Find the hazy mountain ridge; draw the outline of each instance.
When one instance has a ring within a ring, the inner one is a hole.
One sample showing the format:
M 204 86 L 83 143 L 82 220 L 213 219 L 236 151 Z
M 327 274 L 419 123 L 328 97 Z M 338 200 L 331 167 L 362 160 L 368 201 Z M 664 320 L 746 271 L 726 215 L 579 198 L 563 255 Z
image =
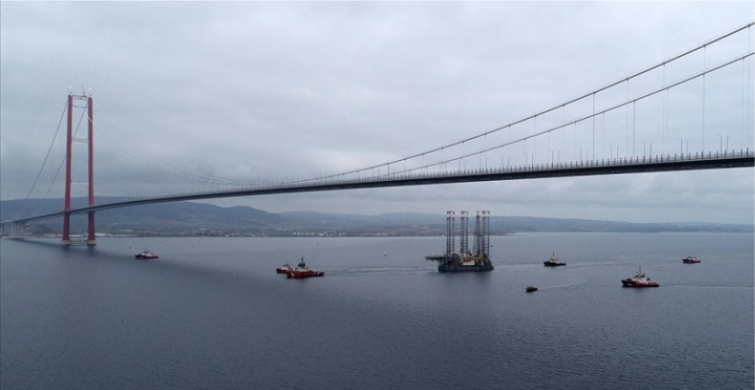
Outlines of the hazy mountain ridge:
M 399 236 L 422 235 L 445 235 L 445 214 L 408 213 L 394 213 L 375 215 L 324 213 L 312 211 L 299 211 L 274 214 L 246 206 L 222 207 L 208 204 L 188 202 L 174 202 L 106 210 L 97 213 L 97 232 L 129 232 L 149 234 L 193 234 L 210 231 L 220 234 L 227 232 L 273 235 L 305 235 L 318 234 Z M 520 216 L 495 216 L 491 217 L 491 233 L 496 234 L 507 234 L 519 232 L 691 232 L 696 231 L 755 232 L 755 226 L 744 224 L 730 224 L 695 222 L 667 223 L 634 223 L 614 221 L 574 219 L 543 218 Z M 0 220 L 16 219 L 33 214 L 54 213 L 63 207 L 63 199 L 22 200 L 0 201 Z M 43 231 L 58 232 L 60 225 L 60 218 L 32 224 Z M 86 205 L 85 198 L 72 199 L 73 208 Z M 117 198 L 97 198 L 101 202 L 110 202 L 124 200 Z M 83 225 L 85 217 L 72 218 L 72 223 Z M 474 226 L 474 215 L 470 215 L 470 229 Z M 460 221 L 457 214 L 457 227 Z
M 743 224 L 730 224 L 699 222 L 662 223 L 637 223 L 601 220 L 548 218 L 520 216 L 493 216 L 491 218 L 491 230 L 495 231 L 516 232 L 614 232 L 715 231 L 748 232 L 755 231 L 755 226 Z M 422 224 L 445 229 L 445 215 L 418 213 L 399 214 L 395 213 L 370 216 L 363 215 L 331 214 L 312 212 L 291 212 L 278 214 L 285 217 L 305 221 L 314 221 L 318 219 L 332 223 L 339 221 L 346 223 L 354 223 L 354 221 L 364 221 L 364 223 L 394 225 L 409 224 L 413 225 Z M 475 215 L 470 215 L 470 228 L 474 223 Z M 459 215 L 457 214 L 455 223 L 459 224 Z
M 175 202 L 128 207 L 101 211 L 96 213 L 97 231 L 111 230 L 180 229 L 202 229 L 263 228 L 270 225 L 286 222 L 286 218 L 249 207 L 241 206 L 224 208 L 208 204 L 185 202 Z M 56 212 L 61 210 L 63 206 L 63 199 L 54 199 L 50 200 L 22 200 L 0 201 L 0 220 L 5 220 L 25 217 L 32 214 L 36 215 Z M 50 227 L 59 226 L 60 221 L 54 219 L 34 223 Z M 72 199 L 72 207 L 82 207 L 86 205 L 86 200 L 82 198 Z M 120 198 L 100 198 L 101 203 L 125 200 Z

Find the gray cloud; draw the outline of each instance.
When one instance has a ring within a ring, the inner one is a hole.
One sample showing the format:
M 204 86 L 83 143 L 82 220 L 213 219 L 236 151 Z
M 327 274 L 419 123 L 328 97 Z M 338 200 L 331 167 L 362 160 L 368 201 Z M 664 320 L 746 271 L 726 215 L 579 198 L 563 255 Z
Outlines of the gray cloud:
M 529 3 L 0 3 L 0 174 L 2 200 L 26 197 L 59 121 L 69 84 L 77 94 L 83 83 L 95 96 L 98 194 L 138 194 L 140 190 L 167 185 L 174 191 L 189 191 L 195 185 L 160 174 L 125 153 L 166 168 L 165 161 L 192 172 L 247 182 L 336 173 L 396 159 L 501 126 L 631 74 L 750 21 L 755 13 L 753 3 Z M 753 223 L 753 181 L 752 169 L 703 172 L 651 174 L 402 188 L 218 200 L 221 205 L 246 204 L 271 211 L 312 210 L 374 214 L 395 211 L 443 212 L 447 209 L 488 209 L 497 215 L 531 215 L 643 221 L 683 221 L 694 220 Z M 718 80 L 708 79 L 709 113 L 706 121 L 708 145 L 726 141 L 745 147 L 755 141 L 747 93 L 716 95 L 715 90 L 742 79 L 743 68 L 733 67 Z M 632 144 L 625 110 L 598 121 L 598 157 L 630 152 Z M 669 68 L 647 77 L 672 77 L 733 52 L 741 55 L 751 43 L 739 39 Z M 694 84 L 669 92 L 668 126 L 671 130 L 701 125 L 701 120 L 680 108 L 689 96 L 700 95 Z M 548 162 L 558 149 L 564 159 L 580 153 L 570 144 L 566 131 L 529 146 L 539 162 Z M 670 132 L 663 138 L 642 129 L 634 143 L 635 155 L 645 145 L 674 154 L 684 135 Z M 42 196 L 64 155 L 60 139 L 54 149 L 34 197 Z M 656 101 L 641 118 L 643 129 L 657 129 L 665 115 Z M 639 80 L 628 90 L 606 92 L 599 104 L 608 105 L 642 89 L 645 81 Z M 527 156 L 520 152 L 489 155 L 486 164 L 521 163 Z M 540 118 L 539 129 L 565 114 Z M 479 143 L 505 141 L 501 133 Z M 61 177 L 51 195 L 62 196 Z M 691 140 L 690 148 L 700 147 L 702 138 Z M 513 132 L 531 131 L 529 123 Z

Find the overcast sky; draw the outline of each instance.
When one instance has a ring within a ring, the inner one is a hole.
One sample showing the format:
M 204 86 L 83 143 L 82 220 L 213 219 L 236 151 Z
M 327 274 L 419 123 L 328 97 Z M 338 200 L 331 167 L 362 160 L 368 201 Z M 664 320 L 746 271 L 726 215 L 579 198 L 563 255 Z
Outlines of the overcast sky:
M 68 93 L 85 91 L 95 99 L 96 194 L 139 195 L 167 183 L 177 192 L 189 191 L 195 184 L 169 181 L 144 162 L 173 170 L 248 182 L 336 173 L 397 159 L 490 130 L 564 102 L 653 65 L 755 19 L 755 3 L 749 2 L 600 2 L 398 3 L 291 3 L 143 3 L 0 3 L 0 199 L 22 199 L 29 195 L 57 129 Z M 689 221 L 753 223 L 755 189 L 753 168 L 672 173 L 658 173 L 429 186 L 222 199 L 215 205 L 246 205 L 274 213 L 301 210 L 346 213 L 431 212 L 443 219 L 446 210 L 489 210 L 495 215 L 604 219 L 637 222 L 676 222 Z M 739 83 L 729 112 L 708 107 L 707 121 L 716 122 L 716 115 L 737 119 L 727 129 L 708 130 L 707 143 L 746 147 L 755 141 L 751 109 L 743 110 L 744 96 L 752 96 L 752 67 L 739 66 L 728 76 Z M 31 197 L 62 197 L 62 172 L 53 188 L 49 187 L 64 155 L 63 127 Z M 677 137 L 650 146 L 674 154 L 681 146 Z M 625 138 L 608 153 L 603 139 L 602 153 L 630 154 Z M 548 150 L 536 150 L 538 161 L 548 162 Z M 755 44 L 747 42 L 735 50 L 740 55 Z M 87 190 L 78 186 L 73 195 L 83 196 Z M 751 80 L 745 94 L 740 80 Z M 86 148 L 76 145 L 78 160 Z

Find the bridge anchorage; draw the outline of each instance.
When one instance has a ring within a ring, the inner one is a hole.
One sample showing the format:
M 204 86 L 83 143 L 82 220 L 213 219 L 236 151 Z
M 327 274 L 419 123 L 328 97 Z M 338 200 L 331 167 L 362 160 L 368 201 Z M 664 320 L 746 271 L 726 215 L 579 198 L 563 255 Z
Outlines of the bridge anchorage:
M 22 238 L 27 236 L 28 232 L 27 228 L 28 228 L 27 224 L 23 223 L 6 223 L 1 226 L 1 233 L 3 237 L 16 238 Z
M 70 227 L 71 209 L 72 162 L 72 145 L 74 141 L 79 141 L 87 143 L 88 147 L 88 206 L 94 206 L 94 190 L 93 179 L 94 175 L 93 166 L 93 132 L 94 128 L 93 113 L 93 100 L 91 96 L 69 94 L 67 104 L 67 126 L 66 149 L 66 165 L 65 194 L 63 217 L 63 228 L 61 245 L 65 246 L 78 245 L 83 245 L 92 246 L 96 245 L 95 232 L 95 224 L 94 211 L 88 212 L 88 235 L 86 240 L 72 240 Z M 74 100 L 85 101 L 86 103 L 88 131 L 86 139 L 73 139 L 73 118 Z

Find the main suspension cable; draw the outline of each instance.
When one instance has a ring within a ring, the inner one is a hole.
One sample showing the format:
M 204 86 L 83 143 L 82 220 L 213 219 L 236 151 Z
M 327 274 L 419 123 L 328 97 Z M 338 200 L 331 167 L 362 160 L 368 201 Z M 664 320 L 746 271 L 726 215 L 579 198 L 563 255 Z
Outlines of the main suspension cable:
M 246 182 L 242 182 L 219 178 L 205 175 L 185 169 L 157 156 L 151 152 L 147 148 L 143 148 L 142 151 L 162 163 L 196 177 L 187 176 L 170 171 L 149 163 L 142 159 L 138 158 L 129 152 L 119 143 L 114 138 L 110 137 L 108 133 L 104 133 L 105 136 L 113 141 L 117 147 L 133 158 L 140 162 L 148 165 L 165 173 L 178 177 L 190 180 L 206 183 L 233 185 L 252 185 L 255 183 Z M 118 126 L 113 120 L 101 107 L 98 103 L 97 109 L 104 114 L 110 123 L 117 127 Z M 125 132 L 120 133 L 129 141 L 134 142 Z
M 25 200 L 28 200 L 33 192 L 43 171 L 48 159 L 50 155 L 56 139 L 67 109 L 67 102 L 64 107 L 63 111 L 54 135 L 43 162 L 41 167 L 28 194 L 27 195 Z

